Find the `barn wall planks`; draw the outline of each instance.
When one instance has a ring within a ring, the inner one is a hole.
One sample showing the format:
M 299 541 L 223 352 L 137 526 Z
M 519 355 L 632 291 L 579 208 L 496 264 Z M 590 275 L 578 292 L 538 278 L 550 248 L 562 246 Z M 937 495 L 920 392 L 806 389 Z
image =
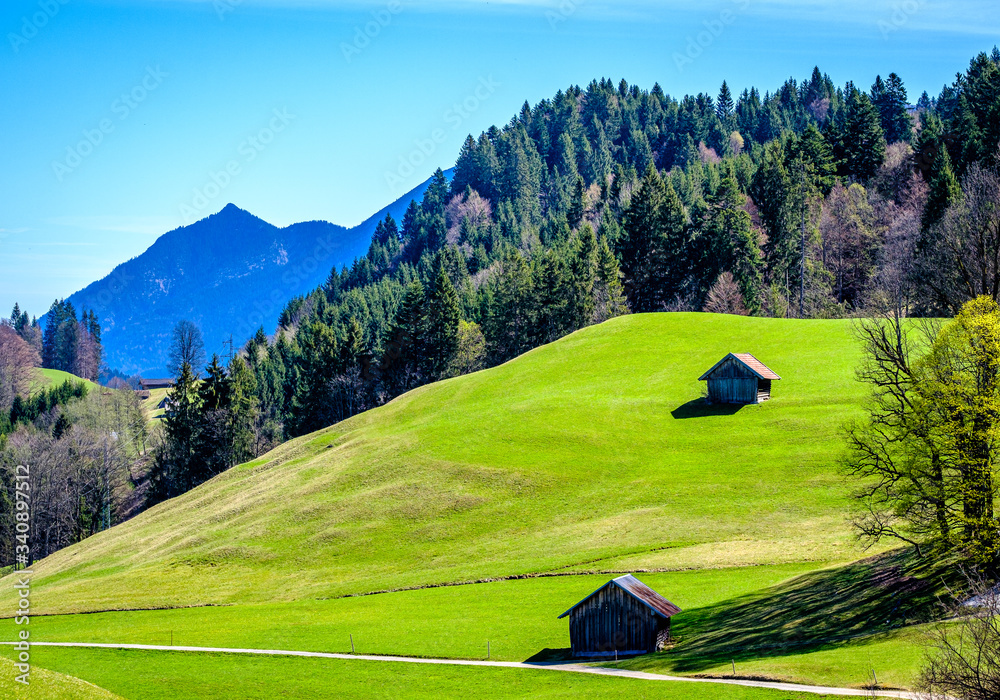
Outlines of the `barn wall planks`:
M 759 401 L 758 388 L 758 378 L 744 365 L 735 359 L 730 357 L 725 362 L 715 369 L 707 380 L 708 386 L 709 401 L 713 403 L 734 404 L 755 404 Z
M 626 593 L 618 586 L 610 585 L 602 589 L 576 607 L 570 615 L 570 634 L 573 655 L 580 655 L 604 653 L 651 652 L 656 650 L 658 644 L 669 635 L 669 620 L 654 614 L 645 604 Z

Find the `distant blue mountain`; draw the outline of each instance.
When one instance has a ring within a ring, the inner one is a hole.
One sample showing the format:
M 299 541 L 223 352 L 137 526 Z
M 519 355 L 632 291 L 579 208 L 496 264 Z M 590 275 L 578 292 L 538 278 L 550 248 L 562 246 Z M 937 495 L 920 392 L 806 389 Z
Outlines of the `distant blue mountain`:
M 128 374 L 165 375 L 172 329 L 179 320 L 188 319 L 202 328 L 207 354 L 222 353 L 230 335 L 237 349 L 262 325 L 267 333 L 274 332 L 280 312 L 289 299 L 315 289 L 325 281 L 333 267 L 341 267 L 366 253 L 376 225 L 388 212 L 399 222 L 412 199 L 421 200 L 429 180 L 355 227 L 350 229 L 321 221 L 303 222 L 280 229 L 231 204 L 212 216 L 161 235 L 144 253 L 116 267 L 109 275 L 68 297 L 77 309 L 94 309 L 100 318 L 106 365 Z

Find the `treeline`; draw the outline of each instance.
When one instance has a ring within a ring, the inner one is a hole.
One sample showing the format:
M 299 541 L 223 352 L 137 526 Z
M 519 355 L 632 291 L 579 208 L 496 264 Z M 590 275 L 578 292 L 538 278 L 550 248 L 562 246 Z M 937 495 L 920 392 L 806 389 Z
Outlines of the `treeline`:
M 850 83 L 840 88 L 817 69 L 802 83 L 790 79 L 773 94 L 750 89 L 734 98 L 725 82 L 718 94 L 671 98 L 658 85 L 649 91 L 605 80 L 562 91 L 532 107 L 527 103 L 508 125 L 465 140 L 451 183 L 438 170 L 420 202 L 412 201 L 400 223 L 388 217 L 378 225 L 367 254 L 330 275 L 326 285 L 288 303 L 272 338 L 261 329 L 240 354 L 253 381 L 252 453 L 371 408 L 421 384 L 493 366 L 582 327 L 628 312 L 699 310 L 784 317 L 839 317 L 892 306 L 902 315 L 957 310 L 984 285 L 1000 285 L 993 260 L 1000 249 L 1000 236 L 988 241 L 998 198 L 993 195 L 1000 110 L 1000 51 L 976 56 L 965 73 L 933 99 L 925 94 L 910 108 L 904 82 L 894 73 L 865 91 Z
M 151 505 L 180 494 L 235 465 L 248 460 L 269 448 L 275 443 L 266 423 L 260 421 L 256 379 L 242 358 L 237 357 L 224 369 L 216 355 L 206 370 L 206 378 L 198 380 L 189 362 L 184 358 L 175 386 L 168 395 L 163 431 L 165 439 L 155 452 L 149 475 L 149 487 L 145 496 L 145 505 Z
M 0 568 L 14 564 L 16 510 L 13 494 L 17 465 L 26 465 L 30 474 L 30 525 L 32 558 L 36 560 L 121 522 L 138 512 L 141 507 L 149 454 L 153 447 L 140 401 L 133 391 L 96 390 L 84 393 L 80 385 L 67 384 L 43 392 L 47 399 L 32 398 L 30 411 L 37 414 L 31 421 L 19 423 L 10 435 L 0 439 Z
M 8 411 L 0 412 L 0 440 L 6 435 L 11 433 L 20 425 L 32 423 L 44 414 L 50 412 L 58 406 L 66 405 L 76 399 L 84 398 L 88 392 L 86 383 L 80 381 L 66 381 L 60 384 L 43 389 L 32 394 L 25 395 L 19 394 L 14 396 Z M 60 434 L 65 426 L 59 425 L 55 431 Z M 1 448 L 4 442 L 0 442 Z

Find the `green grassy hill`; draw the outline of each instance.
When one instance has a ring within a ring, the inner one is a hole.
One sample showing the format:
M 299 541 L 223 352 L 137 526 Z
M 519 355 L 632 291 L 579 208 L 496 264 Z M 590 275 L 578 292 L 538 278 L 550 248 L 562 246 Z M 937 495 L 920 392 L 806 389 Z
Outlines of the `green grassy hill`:
M 32 383 L 31 388 L 32 392 L 53 386 L 57 386 L 68 381 L 75 382 L 84 382 L 90 390 L 96 389 L 98 385 L 88 380 L 83 379 L 73 374 L 60 370 L 40 368 L 36 368 L 35 373 L 35 378 Z
M 119 696 L 81 679 L 36 667 L 31 669 L 28 686 L 14 681 L 19 672 L 13 662 L 0 656 L 0 694 L 5 698 L 30 698 L 34 700 L 122 700 Z
M 381 408 L 291 443 L 111 530 L 58 553 L 38 564 L 34 604 L 39 613 L 327 598 L 376 590 L 557 571 L 675 569 L 808 561 L 846 561 L 857 557 L 845 519 L 845 490 L 835 472 L 843 422 L 857 413 L 861 389 L 852 378 L 858 355 L 848 322 L 775 320 L 694 314 L 658 314 L 622 318 L 575 334 L 495 369 L 421 388 Z M 729 351 L 751 351 L 783 377 L 768 404 L 734 410 L 703 406 L 698 376 Z M 2 587 L 0 601 L 10 600 L 9 587 Z

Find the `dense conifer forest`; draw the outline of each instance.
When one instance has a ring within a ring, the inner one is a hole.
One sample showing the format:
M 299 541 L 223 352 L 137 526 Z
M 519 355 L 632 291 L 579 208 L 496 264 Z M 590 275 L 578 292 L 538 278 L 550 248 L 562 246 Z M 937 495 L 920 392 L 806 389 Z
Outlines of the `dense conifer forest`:
M 534 106 L 526 103 L 508 124 L 465 139 L 450 183 L 439 169 L 421 201 L 412 201 L 401 222 L 388 217 L 378 225 L 367 254 L 331 274 L 326 284 L 286 305 L 277 329 L 260 329 L 228 371 L 214 362 L 207 382 L 233 387 L 242 407 L 227 406 L 226 391 L 200 389 L 193 370 L 182 375 L 158 473 L 160 495 L 176 493 L 287 438 L 302 435 L 386 402 L 422 384 L 496 365 L 588 325 L 627 313 L 687 310 L 784 317 L 835 318 L 891 308 L 901 315 L 953 314 L 977 293 L 1000 295 L 1000 275 L 990 256 L 1000 250 L 996 213 L 984 204 L 997 199 L 996 155 L 1000 131 L 1000 50 L 977 58 L 934 98 L 924 93 L 912 105 L 900 75 L 878 76 L 867 91 L 851 83 L 839 87 L 817 68 L 806 81 L 788 80 L 772 93 L 750 88 L 735 96 L 725 82 L 717 93 L 672 98 L 658 84 L 649 89 L 607 79 L 569 88 Z M 210 413 L 231 429 L 208 428 Z M 240 447 L 220 451 L 217 440 Z M 191 464 L 213 466 L 192 474 Z M 970 240 L 970 224 L 982 240 Z M 237 412 L 239 421 L 217 418 Z
M 533 106 L 526 103 L 508 124 L 465 139 L 451 181 L 438 169 L 421 201 L 412 201 L 400 222 L 389 216 L 378 225 L 366 255 L 330 273 L 327 283 L 284 307 L 277 329 L 262 329 L 227 362 L 181 364 L 144 496 L 147 504 L 169 498 L 288 439 L 341 421 L 423 384 L 494 366 L 576 330 L 622 314 L 684 310 L 778 317 L 832 318 L 890 312 L 896 315 L 952 315 L 980 293 L 1000 298 L 1000 180 L 996 171 L 1000 135 L 1000 50 L 979 55 L 934 98 L 924 92 L 913 104 L 899 75 L 878 76 L 869 88 L 836 84 L 817 68 L 802 82 L 790 79 L 771 93 L 750 88 L 735 96 L 725 81 L 716 93 L 670 97 L 659 84 L 649 89 L 606 79 L 568 88 Z M 53 368 L 91 367 L 100 332 L 87 314 L 78 322 L 74 310 L 57 301 L 42 339 L 38 326 L 18 317 L 18 332 Z

